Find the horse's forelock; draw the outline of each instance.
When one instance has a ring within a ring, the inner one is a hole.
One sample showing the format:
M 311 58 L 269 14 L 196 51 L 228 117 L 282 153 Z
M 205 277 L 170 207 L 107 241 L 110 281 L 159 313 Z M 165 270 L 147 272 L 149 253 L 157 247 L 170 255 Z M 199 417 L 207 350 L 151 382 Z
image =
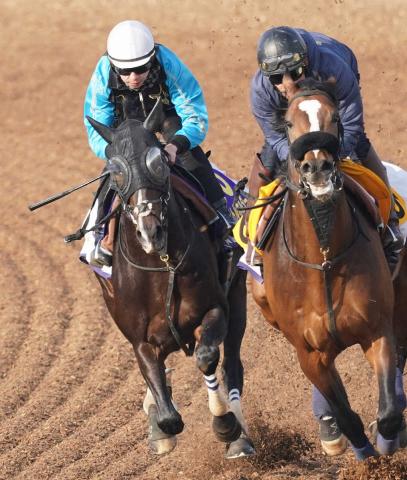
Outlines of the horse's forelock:
M 329 81 L 320 81 L 315 79 L 311 77 L 308 77 L 298 81 L 296 84 L 299 89 L 297 93 L 304 92 L 322 92 L 326 94 L 332 101 L 336 106 L 338 102 L 337 98 L 337 94 L 336 83 Z

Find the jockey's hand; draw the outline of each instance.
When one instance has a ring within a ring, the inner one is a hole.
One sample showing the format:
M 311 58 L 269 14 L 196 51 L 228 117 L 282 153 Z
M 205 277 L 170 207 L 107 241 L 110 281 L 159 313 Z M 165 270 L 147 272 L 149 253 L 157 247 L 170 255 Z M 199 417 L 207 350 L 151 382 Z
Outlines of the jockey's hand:
M 164 150 L 167 154 L 169 163 L 172 165 L 175 164 L 176 158 L 177 148 L 174 144 L 168 143 L 164 148 Z

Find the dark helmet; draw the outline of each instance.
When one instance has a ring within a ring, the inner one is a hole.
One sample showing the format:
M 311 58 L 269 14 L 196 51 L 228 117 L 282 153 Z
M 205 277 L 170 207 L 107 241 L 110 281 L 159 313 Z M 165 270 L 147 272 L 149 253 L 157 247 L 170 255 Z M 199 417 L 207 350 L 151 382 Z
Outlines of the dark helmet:
M 300 34 L 292 28 L 285 26 L 280 27 L 273 27 L 262 34 L 259 41 L 257 51 L 257 58 L 259 66 L 263 74 L 267 76 L 271 76 L 284 74 L 287 69 L 291 72 L 301 66 L 304 66 L 304 62 L 307 54 L 307 48 L 305 43 Z

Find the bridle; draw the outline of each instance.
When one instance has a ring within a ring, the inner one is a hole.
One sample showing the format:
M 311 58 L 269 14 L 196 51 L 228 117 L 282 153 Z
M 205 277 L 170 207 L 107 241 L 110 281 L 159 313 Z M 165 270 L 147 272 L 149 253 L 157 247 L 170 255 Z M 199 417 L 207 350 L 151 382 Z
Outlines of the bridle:
M 288 191 L 284 200 L 282 218 L 282 232 L 285 249 L 292 260 L 303 267 L 321 271 L 323 278 L 325 298 L 328 315 L 328 331 L 341 351 L 345 347 L 340 338 L 336 327 L 335 314 L 333 306 L 331 272 L 334 266 L 341 262 L 350 251 L 357 241 L 361 232 L 360 226 L 352 205 L 349 204 L 353 222 L 356 226 L 356 233 L 353 237 L 351 242 L 342 252 L 330 258 L 329 235 L 334 219 L 334 212 L 330 206 L 324 209 L 324 205 L 318 205 L 318 201 L 312 198 L 310 185 L 301 173 L 300 168 L 305 152 L 315 149 L 324 149 L 330 152 L 334 159 L 334 167 L 331 177 L 334 190 L 338 192 L 343 189 L 343 178 L 339 168 L 339 148 L 342 129 L 338 115 L 337 123 L 339 139 L 333 135 L 326 132 L 310 132 L 302 135 L 291 143 L 286 124 L 286 135 L 288 140 L 290 152 L 288 161 L 293 163 L 295 169 L 299 175 L 298 185 L 289 179 L 288 174 L 285 180 L 285 184 L 289 190 L 296 192 L 303 202 L 309 216 L 318 240 L 322 257 L 321 263 L 311 263 L 303 261 L 295 256 L 288 243 L 285 226 L 285 216 Z M 304 90 L 294 95 L 290 100 L 288 108 L 295 99 L 320 94 L 332 100 L 326 92 L 318 90 Z M 328 221 L 325 220 L 329 215 Z
M 138 264 L 131 259 L 123 244 L 122 233 L 122 222 L 119 221 L 117 239 L 120 253 L 128 265 L 139 270 L 150 272 L 168 272 L 169 274 L 165 305 L 165 314 L 168 326 L 177 344 L 184 352 L 188 356 L 192 356 L 195 348 L 194 343 L 187 345 L 182 339 L 174 324 L 171 314 L 171 302 L 174 286 L 176 273 L 179 273 L 190 251 L 194 241 L 195 235 L 195 228 L 192 229 L 192 235 L 187 244 L 186 248 L 180 258 L 175 264 L 171 260 L 167 251 L 168 231 L 168 204 L 170 200 L 172 191 L 169 178 L 167 184 L 168 186 L 167 191 L 162 193 L 157 199 L 149 200 L 144 200 L 138 203 L 133 207 L 127 203 L 122 205 L 124 214 L 129 218 L 133 225 L 137 226 L 137 218 L 140 216 L 154 215 L 153 211 L 154 205 L 159 204 L 161 205 L 159 221 L 165 235 L 165 251 L 159 255 L 159 260 L 165 264 L 161 267 L 152 267 Z M 188 216 L 192 224 L 192 219 L 189 210 L 185 208 L 183 210 Z M 134 217 L 134 212 L 138 213 Z
M 289 155 L 288 162 L 293 162 L 295 169 L 299 175 L 299 180 L 298 185 L 291 181 L 287 175 L 285 182 L 288 188 L 295 191 L 303 199 L 308 198 L 311 193 L 311 186 L 301 173 L 301 162 L 306 152 L 316 149 L 322 149 L 327 151 L 332 155 L 334 162 L 334 168 L 331 176 L 331 180 L 333 184 L 334 190 L 338 191 L 343 188 L 343 179 L 340 171 L 338 167 L 339 163 L 339 156 L 340 144 L 343 138 L 343 129 L 339 115 L 336 115 L 335 122 L 336 120 L 338 136 L 322 131 L 315 131 L 306 133 L 291 141 L 289 133 L 289 125 L 285 121 L 285 128 L 289 149 Z M 289 100 L 287 110 L 292 105 L 293 101 L 299 98 L 320 95 L 325 96 L 330 102 L 334 102 L 330 94 L 322 90 L 316 89 L 305 89 L 298 92 Z

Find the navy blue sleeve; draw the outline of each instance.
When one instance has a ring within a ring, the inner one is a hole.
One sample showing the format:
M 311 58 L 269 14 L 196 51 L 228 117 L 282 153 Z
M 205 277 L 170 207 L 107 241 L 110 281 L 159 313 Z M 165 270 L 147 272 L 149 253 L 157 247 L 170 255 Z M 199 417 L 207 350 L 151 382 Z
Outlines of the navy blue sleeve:
M 276 131 L 273 128 L 271 121 L 273 112 L 278 108 L 279 103 L 278 96 L 267 78 L 262 75 L 259 70 L 253 78 L 251 86 L 251 106 L 252 112 L 258 123 L 264 135 L 266 144 L 277 153 L 279 160 L 285 160 L 288 156 L 288 142 L 286 136 Z M 268 151 L 267 148 L 263 150 Z
M 359 136 L 364 132 L 363 107 L 359 84 L 357 79 L 351 69 L 344 63 L 338 61 L 336 71 L 334 74 L 336 80 L 337 96 L 339 103 L 339 113 L 344 132 L 343 143 L 340 154 L 344 157 L 348 156 L 353 157 Z

